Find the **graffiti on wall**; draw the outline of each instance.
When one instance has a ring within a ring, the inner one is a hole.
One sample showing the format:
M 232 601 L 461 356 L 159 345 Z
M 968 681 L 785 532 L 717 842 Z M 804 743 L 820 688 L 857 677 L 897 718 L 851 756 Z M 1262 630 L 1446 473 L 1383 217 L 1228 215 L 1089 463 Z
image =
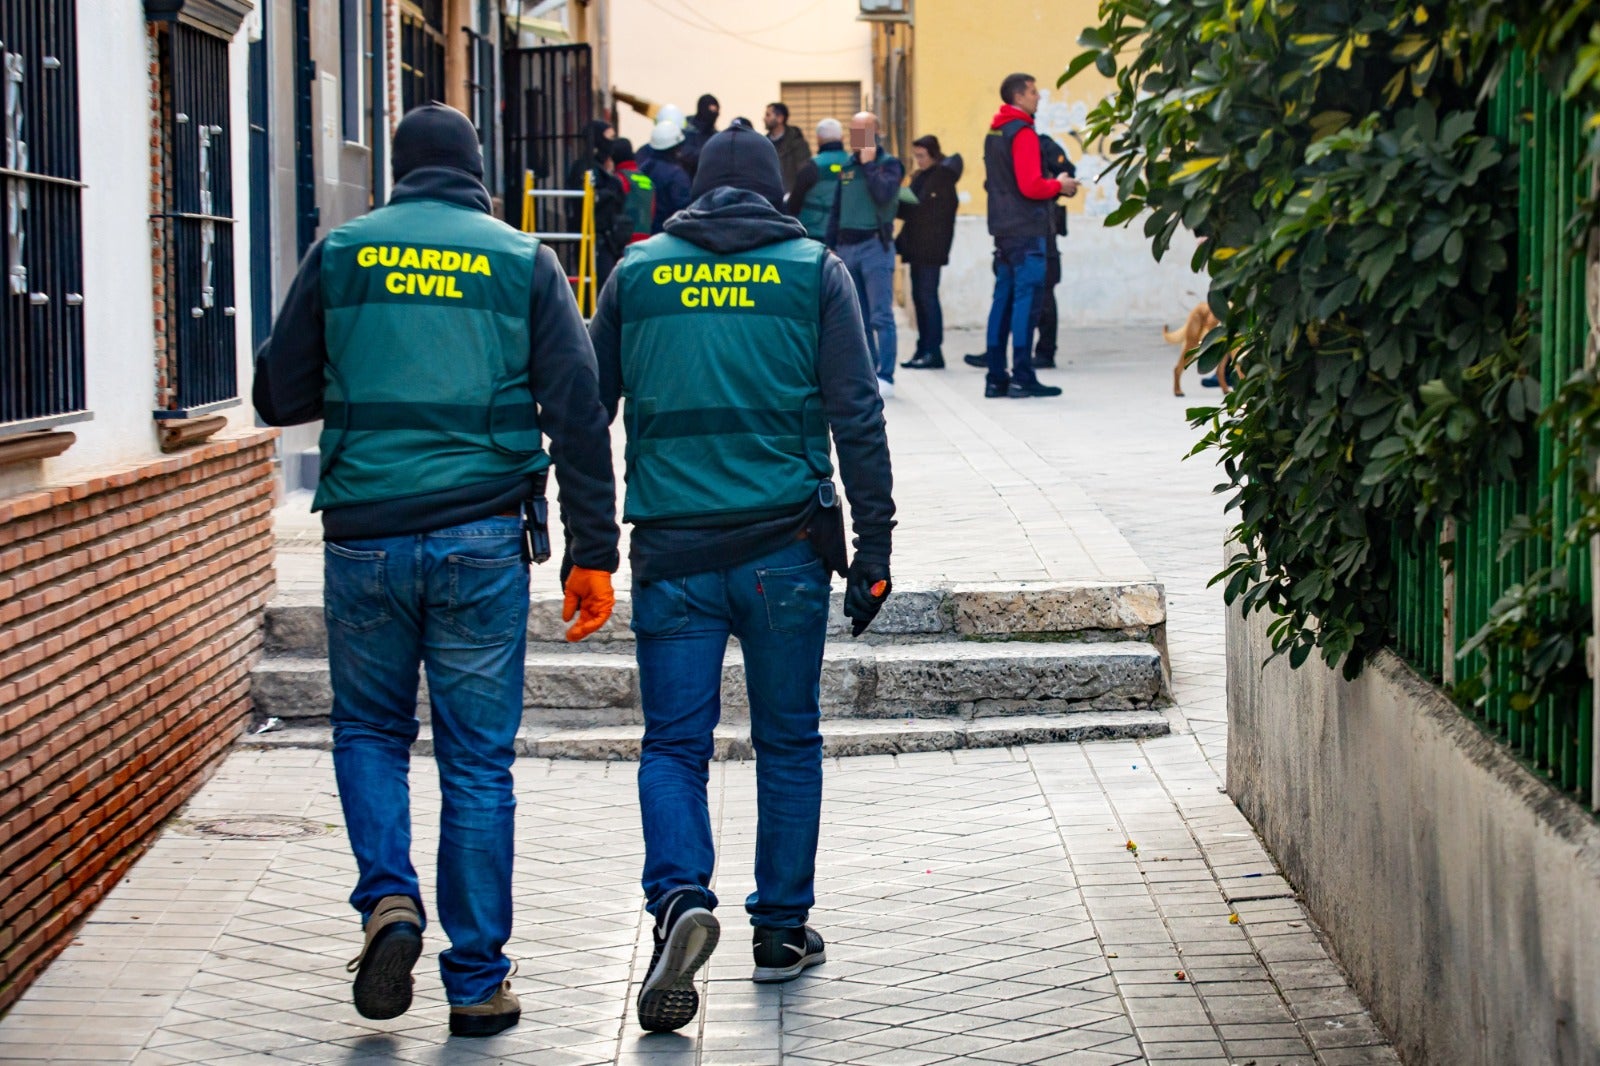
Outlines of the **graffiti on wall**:
M 1087 138 L 1088 113 L 1097 100 L 1077 99 L 1041 87 L 1039 108 L 1035 118 L 1036 129 L 1060 141 L 1075 161 L 1084 213 L 1090 217 L 1103 218 L 1111 213 L 1120 202 L 1114 181 L 1106 173 L 1111 161 L 1103 141 L 1090 142 Z

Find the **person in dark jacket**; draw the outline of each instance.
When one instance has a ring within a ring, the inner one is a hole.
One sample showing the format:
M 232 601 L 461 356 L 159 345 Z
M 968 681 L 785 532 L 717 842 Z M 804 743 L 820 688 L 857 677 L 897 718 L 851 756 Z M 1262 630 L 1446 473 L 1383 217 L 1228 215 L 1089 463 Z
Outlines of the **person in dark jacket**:
M 941 268 L 947 264 L 953 240 L 958 203 L 956 186 L 964 167 L 960 155 L 944 157 L 937 137 L 929 135 L 913 141 L 913 156 L 917 166 L 909 186 L 918 203 L 901 205 L 899 212 L 904 222 L 895 246 L 910 269 L 910 284 L 918 334 L 917 345 L 912 359 L 900 365 L 909 368 L 943 368 L 943 315 L 938 293 Z
M 388 205 L 336 229 L 309 249 L 257 359 L 252 401 L 263 422 L 282 426 L 322 419 L 321 474 L 313 507 L 322 514 L 335 776 L 359 876 L 349 900 L 364 921 L 364 946 L 354 965 L 354 1005 L 365 1018 L 395 1018 L 412 1004 L 412 968 L 421 953 L 425 911 L 410 854 L 409 752 L 416 737 L 419 662 L 427 673 L 443 807 L 437 857 L 437 917 L 451 944 L 439 959 L 453 1035 L 486 1037 L 515 1024 L 521 1015 L 503 948 L 511 932 L 514 794 L 511 771 L 522 713 L 530 557 L 543 559 L 544 475 L 553 458 L 569 545 L 564 581 L 569 640 L 580 640 L 603 625 L 610 614 L 618 545 L 610 440 L 592 350 L 563 268 L 549 249 L 492 217 L 476 132 L 464 114 L 428 104 L 405 115 L 392 140 L 393 191 Z
M 636 157 L 629 139 L 619 137 L 612 144 L 612 155 L 615 174 L 624 185 L 626 196 L 624 211 L 619 223 L 619 232 L 625 237 L 624 245 L 647 239 L 650 234 L 655 204 L 654 183 L 648 176 L 639 172 Z
M 603 167 L 610 158 L 612 142 L 615 138 L 615 131 L 611 123 L 603 120 L 593 120 L 584 127 L 584 147 L 569 164 L 565 177 L 564 189 L 581 190 L 584 184 L 584 173 L 598 167 Z M 578 215 L 574 213 L 571 221 L 573 231 L 577 229 Z M 569 209 L 569 213 L 581 212 L 581 206 Z
M 697 170 L 699 156 L 704 146 L 715 133 L 720 111 L 720 104 L 713 94 L 704 94 L 698 99 L 695 114 L 688 119 L 684 131 L 685 138 L 680 153 L 680 159 L 692 178 Z
M 806 924 L 812 907 L 823 771 L 818 695 L 832 571 L 846 574 L 845 612 L 860 635 L 891 592 L 892 477 L 882 409 L 851 279 L 842 263 L 776 207 L 783 196 L 776 152 L 763 134 L 737 129 L 713 137 L 702 152 L 693 205 L 668 220 L 665 233 L 632 248 L 603 292 L 591 329 L 599 361 L 602 398 L 611 411 L 625 397 L 628 450 L 626 521 L 632 522 L 633 617 L 645 727 L 638 773 L 645 852 L 643 879 L 656 947 L 636 1004 L 640 1023 L 648 1030 L 675 1030 L 689 1023 L 699 1008 L 694 976 L 718 942 L 717 897 L 709 887 L 715 864 L 706 782 L 719 714 L 722 664 L 730 634 L 738 637 L 744 662 L 757 767 L 755 890 L 744 902 L 754 927 L 754 981 L 784 982 L 825 959 L 824 940 Z M 855 528 L 855 557 L 846 566 L 843 519 L 832 479 L 831 436 Z
M 811 158 L 810 149 L 803 134 L 788 125 L 790 113 L 786 103 L 774 102 L 767 106 L 764 115 L 765 129 L 778 154 L 784 189 L 786 193 L 793 189 L 798 172 Z
M 651 180 L 656 195 L 651 234 L 660 233 L 666 220 L 690 203 L 691 178 L 679 159 L 678 150 L 684 139 L 683 130 L 669 119 L 658 123 L 653 130 L 649 144 L 637 153 L 638 170 Z
M 1051 204 L 1050 228 L 1046 238 L 1046 278 L 1035 306 L 1035 316 L 1033 362 L 1036 368 L 1055 369 L 1058 344 L 1058 310 L 1055 290 L 1061 280 L 1062 266 L 1059 238 L 1068 235 L 1066 205 L 1055 200 Z M 1076 179 L 1076 169 L 1063 146 L 1046 134 L 1039 134 L 1042 171 L 1047 177 Z
M 1070 179 L 1060 180 L 1043 176 L 1040 146 L 1033 122 L 1040 96 L 1034 77 L 1018 73 L 1007 76 L 1000 86 L 1001 105 L 986 136 L 985 159 L 988 226 L 995 243 L 996 279 L 987 332 L 985 396 L 1019 398 L 1060 396 L 1061 388 L 1042 384 L 1036 377 L 1032 360 L 1032 331 L 1035 305 L 1046 276 L 1046 238 L 1051 222 L 1050 205 L 1058 196 L 1074 194 L 1077 185 Z M 1006 365 L 1006 339 L 1009 332 L 1012 346 L 1010 373 Z

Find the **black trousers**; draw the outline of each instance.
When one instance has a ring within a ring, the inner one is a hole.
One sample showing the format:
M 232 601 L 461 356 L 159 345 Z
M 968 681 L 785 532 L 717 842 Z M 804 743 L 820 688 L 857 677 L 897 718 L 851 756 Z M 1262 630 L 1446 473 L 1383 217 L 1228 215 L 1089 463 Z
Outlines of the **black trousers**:
M 1061 261 L 1059 256 L 1049 256 L 1047 260 L 1046 281 L 1035 302 L 1034 309 L 1036 338 L 1033 357 L 1053 360 L 1057 352 L 1058 334 L 1058 311 L 1055 290 L 1061 279 Z

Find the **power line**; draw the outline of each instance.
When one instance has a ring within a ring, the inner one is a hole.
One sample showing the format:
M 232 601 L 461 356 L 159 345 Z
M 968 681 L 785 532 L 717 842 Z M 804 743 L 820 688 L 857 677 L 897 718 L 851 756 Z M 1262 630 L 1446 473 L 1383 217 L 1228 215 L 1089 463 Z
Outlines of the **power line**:
M 745 33 L 762 32 L 766 30 L 742 33 L 724 29 L 705 20 L 705 16 L 685 3 L 684 7 L 687 13 L 700 21 L 696 22 L 685 18 L 684 12 L 671 10 L 658 0 L 644 0 L 649 4 L 672 18 L 683 21 L 695 29 L 731 38 L 764 50 L 781 54 L 804 56 L 819 56 L 843 54 L 860 50 L 862 46 L 858 45 L 835 49 L 809 50 L 787 48 L 752 39 Z M 768 29 L 773 29 L 793 21 L 797 16 Z

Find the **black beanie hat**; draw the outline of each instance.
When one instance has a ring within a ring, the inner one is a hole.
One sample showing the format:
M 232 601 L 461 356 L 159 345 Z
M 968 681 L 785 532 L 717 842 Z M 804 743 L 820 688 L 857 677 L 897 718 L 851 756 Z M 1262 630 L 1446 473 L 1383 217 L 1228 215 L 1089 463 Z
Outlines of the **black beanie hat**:
M 432 166 L 448 167 L 465 172 L 481 180 L 483 176 L 483 157 L 476 130 L 469 119 L 460 111 L 442 104 L 428 103 L 409 110 L 397 126 L 392 141 L 392 175 L 397 182 L 416 168 Z
M 715 188 L 727 186 L 756 193 L 764 197 L 775 207 L 781 207 L 783 196 L 781 172 L 776 150 L 766 135 L 744 127 L 735 127 L 717 134 L 707 141 L 701 151 L 691 193 L 695 199 Z
M 613 162 L 619 164 L 631 161 L 635 158 L 634 148 L 630 139 L 618 137 L 611 142 L 610 151 L 610 157 Z

